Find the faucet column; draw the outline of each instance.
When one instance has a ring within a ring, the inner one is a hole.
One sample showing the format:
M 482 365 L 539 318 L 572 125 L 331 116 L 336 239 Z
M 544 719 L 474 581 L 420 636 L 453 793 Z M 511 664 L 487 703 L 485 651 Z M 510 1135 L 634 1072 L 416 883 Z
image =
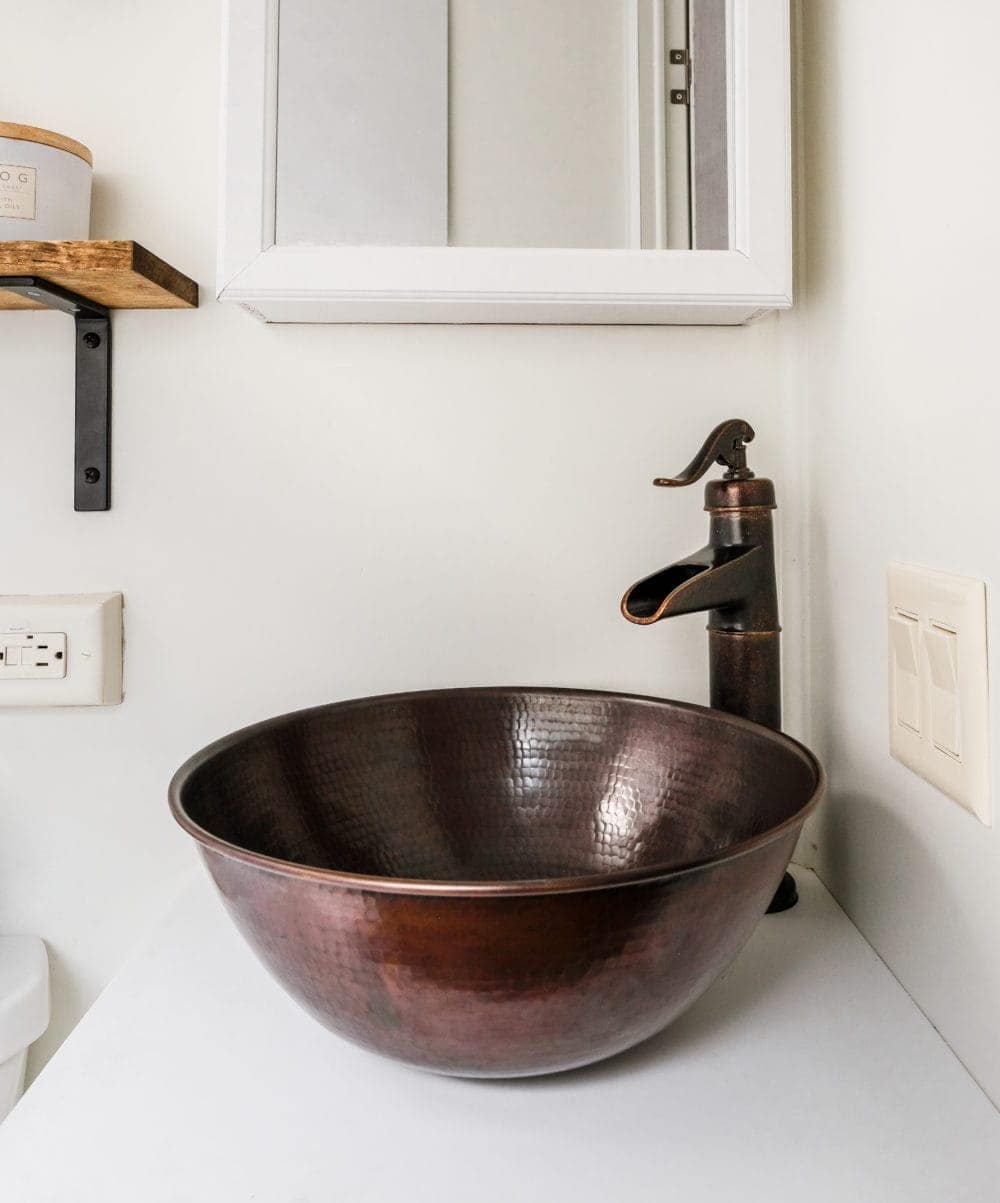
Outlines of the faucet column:
M 774 485 L 770 480 L 756 477 L 746 463 L 746 444 L 754 439 L 754 429 L 743 419 L 731 419 L 716 426 L 698 453 L 679 477 L 657 477 L 653 483 L 664 488 L 693 485 L 716 463 L 728 468 L 723 478 L 706 484 L 704 505 L 710 516 L 709 544 L 692 555 L 634 584 L 622 599 L 622 613 L 628 620 L 645 626 L 676 614 L 709 612 L 710 706 L 777 730 L 781 729 L 780 640 L 772 515 L 776 505 Z M 782 911 L 796 904 L 797 892 L 793 877 L 786 872 L 768 911 Z
M 709 611 L 710 706 L 780 730 L 781 722 L 780 630 L 774 555 L 773 512 L 776 507 L 774 483 L 764 478 L 709 481 L 705 490 L 705 507 L 710 516 L 710 546 L 724 553 L 727 548 L 742 552 L 741 565 L 747 576 L 740 602 Z

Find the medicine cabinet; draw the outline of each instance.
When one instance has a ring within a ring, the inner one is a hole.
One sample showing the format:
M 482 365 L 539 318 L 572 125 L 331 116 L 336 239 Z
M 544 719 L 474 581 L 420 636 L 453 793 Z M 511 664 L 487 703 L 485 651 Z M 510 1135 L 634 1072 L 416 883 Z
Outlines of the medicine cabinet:
M 226 12 L 223 177 L 218 294 L 270 322 L 738 323 L 791 303 L 790 117 L 788 0 L 365 0 L 232 0 Z

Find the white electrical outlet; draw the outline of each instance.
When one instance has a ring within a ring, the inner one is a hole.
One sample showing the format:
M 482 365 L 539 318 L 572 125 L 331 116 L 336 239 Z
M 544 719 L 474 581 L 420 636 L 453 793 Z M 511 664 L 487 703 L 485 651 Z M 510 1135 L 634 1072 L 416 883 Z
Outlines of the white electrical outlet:
M 986 825 L 991 825 L 986 593 L 983 581 L 901 564 L 890 564 L 888 574 L 890 754 L 974 814 Z
M 0 706 L 115 705 L 122 701 L 122 594 L 27 596 L 0 596 Z
M 66 676 L 66 652 L 67 640 L 65 632 L 44 632 L 14 633 L 0 633 L 0 680 L 61 678 Z

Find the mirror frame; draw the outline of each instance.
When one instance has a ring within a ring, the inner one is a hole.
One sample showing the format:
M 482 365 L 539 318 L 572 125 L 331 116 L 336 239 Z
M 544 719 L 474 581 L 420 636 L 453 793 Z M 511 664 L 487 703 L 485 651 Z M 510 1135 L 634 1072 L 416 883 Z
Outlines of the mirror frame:
M 276 246 L 275 242 L 275 192 L 279 0 L 227 0 L 224 21 L 222 188 L 216 294 L 268 322 L 372 323 L 739 324 L 792 304 L 792 236 L 789 0 L 730 0 L 731 63 L 730 160 L 730 251 L 441 247 Z

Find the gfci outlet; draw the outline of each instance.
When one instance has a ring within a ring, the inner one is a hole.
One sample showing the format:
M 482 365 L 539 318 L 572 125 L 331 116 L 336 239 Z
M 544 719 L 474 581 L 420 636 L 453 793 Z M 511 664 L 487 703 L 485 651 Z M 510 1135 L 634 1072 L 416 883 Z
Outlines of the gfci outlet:
M 122 701 L 123 601 L 121 593 L 31 596 L 0 596 L 0 706 L 30 706 L 115 705 Z
M 7 632 L 0 635 L 0 680 L 61 678 L 66 676 L 66 652 L 67 640 L 65 632 Z
M 894 563 L 888 569 L 889 679 L 890 754 L 974 814 L 986 825 L 991 825 L 986 589 L 980 580 Z

